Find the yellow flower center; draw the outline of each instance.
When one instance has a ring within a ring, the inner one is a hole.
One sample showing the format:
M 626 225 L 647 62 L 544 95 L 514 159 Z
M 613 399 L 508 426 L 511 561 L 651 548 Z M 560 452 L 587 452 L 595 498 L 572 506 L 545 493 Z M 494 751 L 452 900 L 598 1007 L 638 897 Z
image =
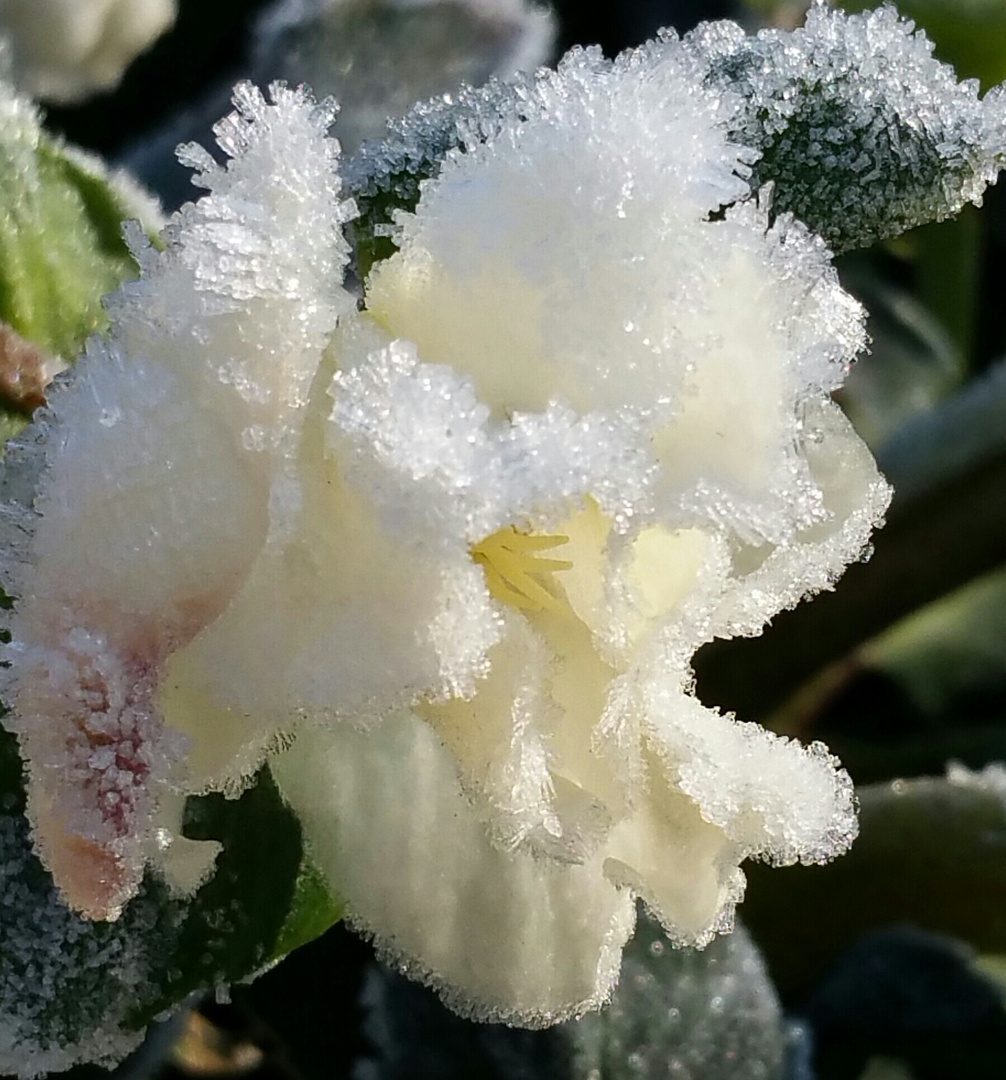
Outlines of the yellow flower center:
M 569 538 L 563 535 L 538 535 L 519 532 L 514 526 L 508 526 L 486 537 L 470 549 L 471 558 L 483 567 L 490 594 L 496 599 L 520 610 L 534 612 L 546 610 L 560 611 L 564 605 L 558 586 L 552 579 L 554 572 L 572 569 L 573 563 L 566 560 L 539 557 L 538 553 L 568 544 Z

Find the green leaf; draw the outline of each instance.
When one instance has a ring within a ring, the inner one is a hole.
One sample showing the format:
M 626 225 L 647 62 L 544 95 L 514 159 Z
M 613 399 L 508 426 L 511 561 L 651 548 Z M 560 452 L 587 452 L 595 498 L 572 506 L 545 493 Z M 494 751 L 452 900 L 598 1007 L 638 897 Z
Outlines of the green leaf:
M 0 454 L 2 454 L 4 444 L 10 439 L 24 430 L 29 422 L 28 418 L 21 413 L 0 407 Z
M 28 103 L 15 97 L 8 86 L 0 85 L 0 318 L 33 344 L 69 360 L 76 356 L 87 336 L 107 326 L 100 298 L 138 271 L 120 234 L 123 220 L 137 215 L 103 173 L 102 165 L 73 152 L 40 130 L 38 115 Z
M 1002 691 L 1006 688 L 1006 568 L 999 568 L 915 613 L 863 646 L 859 655 L 863 664 L 891 676 L 906 692 L 920 711 L 933 717 L 947 713 L 957 701 L 984 688 Z
M 745 921 L 766 956 L 772 974 L 783 993 L 813 984 L 849 944 L 871 928 L 907 923 L 967 941 L 982 953 L 1006 952 L 1006 782 L 1001 771 L 982 774 L 952 773 L 950 779 L 930 778 L 869 786 L 859 790 L 861 833 L 850 853 L 826 866 L 781 868 L 748 867 L 749 889 L 742 909 Z
M 276 944 L 294 902 L 301 861 L 301 832 L 298 820 L 282 800 L 266 766 L 256 784 L 235 801 L 216 794 L 188 800 L 184 832 L 189 839 L 218 841 L 224 846 L 213 875 L 190 902 L 179 905 L 181 916 L 177 937 L 169 956 L 165 956 L 150 976 L 152 993 L 144 999 L 129 1020 L 138 1027 L 198 989 L 239 981 L 255 973 L 278 954 Z
M 320 936 L 343 917 L 344 906 L 332 897 L 322 873 L 305 852 L 296 879 L 293 899 L 286 918 L 273 947 L 270 960 L 277 960 Z

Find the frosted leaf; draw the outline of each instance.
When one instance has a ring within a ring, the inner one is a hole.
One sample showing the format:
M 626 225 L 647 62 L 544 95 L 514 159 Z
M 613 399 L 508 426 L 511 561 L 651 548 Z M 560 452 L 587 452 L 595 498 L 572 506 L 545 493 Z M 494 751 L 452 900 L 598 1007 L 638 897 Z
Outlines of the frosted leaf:
M 72 103 L 117 86 L 127 66 L 173 24 L 177 11 L 177 0 L 4 0 L 0 5 L 0 34 L 8 36 L 13 47 L 14 76 L 19 86 L 35 97 L 58 103 Z
M 323 137 L 332 115 L 303 92 L 273 87 L 273 104 L 247 85 L 235 94 L 239 110 L 217 127 L 229 166 L 204 161 L 198 180 L 211 194 L 183 210 L 169 224 L 167 250 L 155 252 L 133 233 L 144 276 L 110 300 L 111 341 L 92 341 L 76 370 L 52 391 L 49 406 L 11 462 L 37 476 L 41 456 L 44 479 L 30 507 L 22 490 L 7 513 L 20 542 L 6 573 L 16 603 L 4 685 L 12 713 L 5 724 L 18 735 L 29 766 L 29 809 L 40 853 L 72 906 L 92 917 L 114 918 L 139 885 L 146 862 L 160 858 L 155 839 L 159 795 L 184 781 L 188 739 L 165 725 L 157 697 L 166 659 L 225 608 L 270 532 L 284 527 L 270 516 L 292 484 L 282 450 L 338 313 L 354 305 L 337 284 L 347 253 L 339 228 L 353 206 L 338 201 L 337 146 Z M 260 449 L 253 435 L 260 428 L 269 433 Z
M 754 185 L 773 184 L 775 211 L 792 213 L 822 235 L 834 250 L 843 251 L 896 235 L 919 224 L 952 216 L 968 202 L 980 202 L 983 189 L 995 180 L 1006 158 L 1006 108 L 998 90 L 979 100 L 977 80 L 958 83 L 952 68 L 933 58 L 931 41 L 887 4 L 870 13 L 847 16 L 819 1 L 810 8 L 805 26 L 792 32 L 767 30 L 750 39 L 728 24 L 712 24 L 695 31 L 688 42 L 709 66 L 708 83 L 741 96 L 744 112 L 732 129 L 735 137 L 762 153 L 754 169 Z
M 924 223 L 952 216 L 968 202 L 979 202 L 987 184 L 994 182 L 1006 157 L 1006 108 L 998 88 L 979 101 L 977 81 L 957 82 L 952 68 L 932 58 L 932 43 L 889 5 L 868 14 L 848 16 L 820 1 L 809 10 L 806 26 L 793 31 L 767 30 L 748 37 L 736 23 L 705 23 L 680 41 L 671 30 L 635 53 L 685 50 L 703 82 L 722 98 L 720 126 L 733 142 L 749 149 L 751 189 L 770 191 L 774 215 L 791 213 L 821 235 L 835 252 L 860 247 Z M 535 80 L 526 78 L 419 104 L 405 118 L 390 125 L 388 139 L 367 145 L 347 169 L 347 183 L 364 210 L 357 228 L 362 237 L 394 235 L 388 228 L 394 207 L 413 208 L 423 179 L 436 175 L 452 150 L 492 139 L 503 128 L 533 116 L 537 105 Z
M 0 779 L 5 790 L 0 796 L 0 969 L 0 1072 L 28 1079 L 60 1071 L 83 1062 L 114 1065 L 141 1042 L 142 1032 L 128 1022 L 150 981 L 149 957 L 174 945 L 178 912 L 165 902 L 163 891 L 144 892 L 116 924 L 94 924 L 70 911 L 33 853 L 20 799 L 7 788 L 8 736 L 0 731 Z
M 288 949 L 295 929 L 302 854 L 299 824 L 279 798 L 267 773 L 237 801 L 213 798 L 188 802 L 185 827 L 200 843 L 180 836 L 181 798 L 162 808 L 159 824 L 173 881 L 167 885 L 151 875 L 114 922 L 89 920 L 72 911 L 33 851 L 18 778 L 20 771 L 14 739 L 0 729 L 0 1006 L 0 1072 L 29 1078 L 92 1061 L 113 1067 L 141 1041 L 146 1025 L 196 992 L 250 977 Z M 217 861 L 219 873 L 206 884 L 206 852 Z M 194 896 L 182 899 L 175 886 Z
M 562 1027 L 561 1033 L 573 1047 L 573 1076 L 580 1080 L 597 1077 L 607 1080 L 652 1080 L 679 1075 L 690 1080 L 776 1080 L 780 1076 L 784 1045 L 780 1004 L 761 957 L 743 926 L 700 951 L 673 949 L 655 922 L 641 917 L 635 935 L 624 953 L 620 980 L 610 1005 L 603 1011 Z
M 742 926 L 702 951 L 674 949 L 655 922 L 643 916 L 623 955 L 620 979 L 610 1004 L 601 1012 L 542 1031 L 522 1031 L 496 1024 L 470 1024 L 452 1015 L 424 988 L 411 984 L 381 964 L 368 967 L 360 996 L 367 1053 L 354 1064 L 353 1080 L 404 1080 L 414 1074 L 415 1062 L 435 1059 L 441 1076 L 452 1078 L 474 1075 L 520 1076 L 524 1080 L 656 1080 L 675 1075 L 692 1080 L 779 1080 L 785 1040 L 780 1005 L 762 958 Z

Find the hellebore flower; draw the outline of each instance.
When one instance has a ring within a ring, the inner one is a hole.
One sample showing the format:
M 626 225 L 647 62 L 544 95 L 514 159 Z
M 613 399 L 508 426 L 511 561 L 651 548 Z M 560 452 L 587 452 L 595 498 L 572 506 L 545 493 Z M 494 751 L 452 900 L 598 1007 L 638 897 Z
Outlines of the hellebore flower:
M 238 88 L 236 113 L 218 127 L 226 168 L 194 146 L 183 154 L 210 193 L 175 216 L 160 253 L 133 237 L 143 276 L 111 299 L 112 339 L 93 341 L 17 454 L 44 470 L 10 585 L 17 602 L 6 691 L 27 769 L 35 843 L 71 906 L 95 918 L 115 918 L 150 865 L 183 893 L 210 873 L 214 850 L 180 837 L 181 797 L 210 790 L 239 791 L 265 760 L 303 824 L 310 853 L 358 929 L 462 1012 L 535 1026 L 599 1005 L 611 991 L 640 896 L 674 941 L 699 945 L 730 926 L 747 858 L 820 863 L 845 850 L 856 832 L 852 783 L 821 744 L 804 747 L 704 706 L 693 694 L 690 657 L 712 637 L 757 633 L 771 615 L 831 583 L 863 550 L 890 497 L 867 449 L 829 398 L 864 341 L 861 308 L 841 290 L 824 244 L 786 215 L 771 222 L 746 183 L 753 154 L 724 135 L 731 98 L 704 88 L 688 51 L 669 37 L 611 62 L 577 51 L 529 88 L 522 117 L 452 153 L 398 224 L 398 252 L 369 273 L 361 306 L 342 284 L 349 251 L 341 230 L 356 208 L 341 198 L 330 113 L 301 90 Z

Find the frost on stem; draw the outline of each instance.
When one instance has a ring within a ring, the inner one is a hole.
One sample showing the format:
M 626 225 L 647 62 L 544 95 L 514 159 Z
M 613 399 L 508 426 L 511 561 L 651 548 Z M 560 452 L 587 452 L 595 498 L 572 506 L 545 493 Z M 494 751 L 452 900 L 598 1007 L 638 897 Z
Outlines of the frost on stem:
M 744 103 L 712 87 L 693 45 L 665 38 L 610 62 L 576 50 L 553 71 L 505 92 L 520 102 L 445 155 L 414 209 L 396 219 L 398 251 L 366 277 L 361 309 L 341 284 L 348 251 L 340 232 L 355 208 L 341 201 L 326 111 L 279 87 L 272 107 L 247 87 L 218 135 L 232 160 L 225 170 L 196 147 L 184 151 L 210 194 L 172 220 L 167 253 L 140 252 L 144 276 L 112 298 L 112 341 L 93 345 L 27 440 L 44 458 L 45 471 L 11 580 L 16 606 L 7 693 L 25 760 L 36 844 L 71 904 L 93 916 L 114 917 L 150 862 L 177 885 L 173 852 L 186 855 L 168 793 L 238 790 L 268 752 L 278 786 L 302 820 L 306 846 L 351 919 L 387 955 L 466 1014 L 540 1027 L 599 1005 L 610 994 L 640 896 L 676 943 L 703 944 L 728 927 L 744 886 L 742 860 L 823 862 L 846 849 L 856 830 L 851 781 L 821 744 L 805 748 L 705 707 L 693 694 L 691 655 L 713 637 L 757 633 L 771 615 L 833 582 L 861 554 L 890 497 L 869 453 L 830 398 L 864 340 L 861 308 L 840 288 L 825 244 L 785 213 L 772 220 L 749 186 L 756 153 L 728 137 Z
M 750 180 L 753 191 L 771 184 L 775 214 L 790 212 L 824 238 L 835 252 L 861 247 L 919 225 L 954 215 L 968 202 L 978 202 L 1006 160 L 1006 99 L 1000 87 L 979 100 L 977 80 L 958 83 L 951 67 L 934 59 L 932 43 L 889 4 L 869 13 L 849 16 L 818 0 L 808 13 L 806 25 L 795 31 L 767 30 L 750 37 L 733 22 L 706 23 L 683 38 L 680 48 L 689 56 L 696 78 L 735 106 L 724 109 L 719 120 L 731 141 L 754 150 Z M 422 179 L 436 174 L 448 152 L 493 138 L 503 125 L 530 117 L 535 107 L 535 77 L 523 77 L 419 104 L 403 119 L 390 122 L 387 140 L 367 145 L 347 166 L 347 185 L 362 207 L 357 230 L 362 238 L 386 236 L 394 207 L 414 207 Z M 674 31 L 664 31 L 660 42 L 642 46 L 640 53 L 675 46 Z

